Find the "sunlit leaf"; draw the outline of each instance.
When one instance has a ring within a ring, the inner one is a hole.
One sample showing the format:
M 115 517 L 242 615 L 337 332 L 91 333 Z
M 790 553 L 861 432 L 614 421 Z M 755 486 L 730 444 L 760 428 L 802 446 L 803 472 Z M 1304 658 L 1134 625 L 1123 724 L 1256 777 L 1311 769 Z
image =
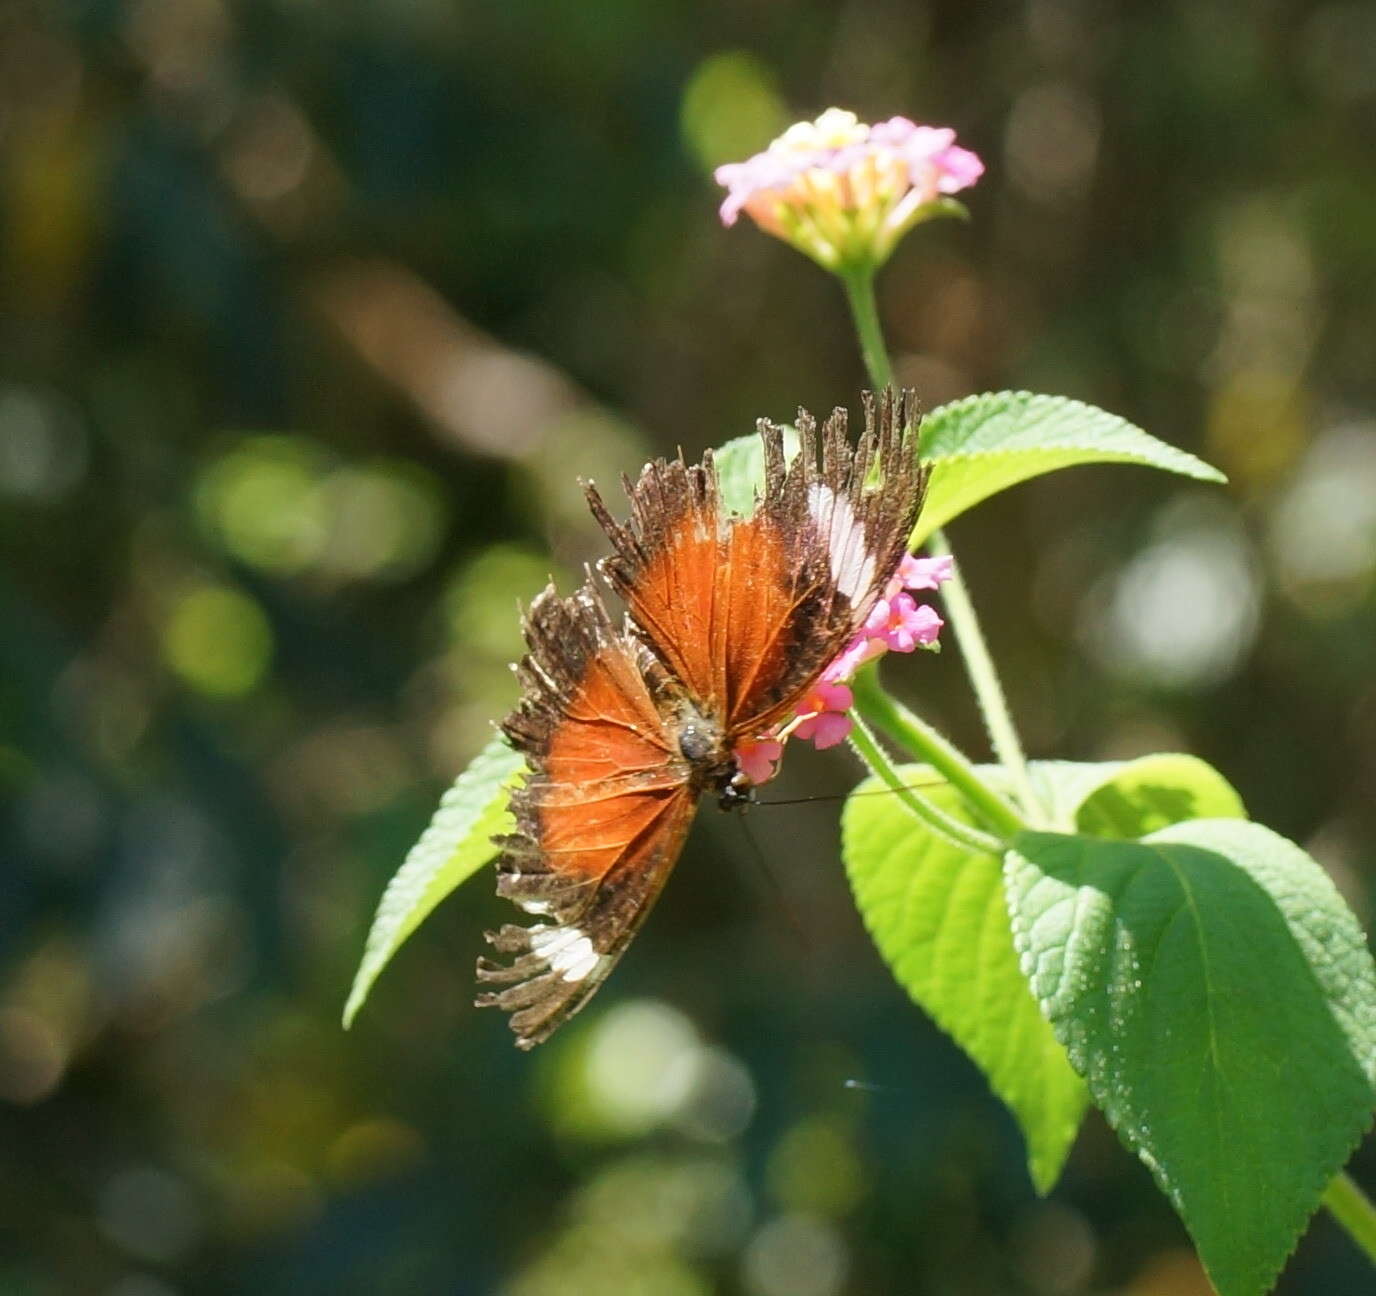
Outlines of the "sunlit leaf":
M 1135 839 L 1168 824 L 1194 818 L 1246 818 L 1246 811 L 1237 793 L 1218 771 L 1197 757 L 1178 753 L 1159 753 L 1127 761 L 1098 762 L 1040 761 L 1029 766 L 1034 789 L 1050 817 L 1050 827 L 1097 837 Z M 1001 787 L 1002 770 L 990 766 L 986 777 Z
M 843 853 L 849 879 L 864 923 L 899 984 L 983 1069 L 993 1090 L 1014 1111 L 1027 1141 L 1030 1174 L 1039 1190 L 1048 1192 L 1058 1178 L 1087 1104 L 1084 1087 L 1031 995 L 1013 947 L 999 857 L 965 851 L 921 824 L 893 796 L 855 795 L 848 799 L 842 818 Z M 918 785 L 945 812 L 972 823 L 957 793 L 924 765 L 903 768 L 903 782 Z M 884 786 L 871 778 L 856 791 L 868 793 Z
M 921 544 L 936 530 L 983 500 L 1015 484 L 1057 469 L 1081 464 L 1114 462 L 1142 464 L 1206 481 L 1225 480 L 1217 470 L 1193 456 L 1155 438 L 1117 416 L 1078 401 L 1024 392 L 999 392 L 968 397 L 934 410 L 922 420 L 922 456 L 933 466 L 926 502 L 913 537 L 914 546 Z
M 1238 794 L 1217 771 L 1199 758 L 1183 754 L 1156 754 L 1116 765 L 1109 776 L 1075 808 L 1075 826 L 1085 835 L 1103 838 L 1134 839 L 1174 823 L 1203 818 L 1247 818 L 1246 811 Z
M 1376 972 L 1359 926 L 1323 870 L 1296 846 L 1261 826 L 1234 818 L 1176 823 L 1137 843 L 1042 833 L 1021 833 L 1007 859 L 1006 876 L 1017 947 L 1043 1010 L 1114 1128 L 1146 1164 L 1183 1218 L 1215 1286 L 1225 1296 L 1261 1296 L 1271 1285 L 1329 1184 L 1367 1128 L 1376 1091 Z
M 347 1028 L 365 1001 L 377 977 L 403 943 L 443 898 L 497 855 L 492 836 L 510 830 L 512 823 L 507 807 L 509 789 L 522 768 L 522 759 L 500 736 L 486 746 L 446 792 L 432 820 L 386 888 L 369 933 L 364 954 L 344 1010 L 343 1022 Z
M 962 851 L 915 820 L 893 797 L 863 796 L 849 799 L 843 817 L 843 851 L 857 905 L 880 951 L 900 984 L 985 1072 L 993 1089 L 1013 1110 L 1027 1138 L 1030 1172 L 1039 1190 L 1048 1191 L 1058 1177 L 1086 1104 L 1083 1089 L 1029 991 L 1014 951 L 1000 865 L 993 857 Z M 1034 762 L 1029 769 L 1035 790 L 1056 823 L 1093 835 L 1136 835 L 1180 818 L 1245 815 L 1239 797 L 1220 775 L 1204 762 L 1184 754 L 1163 754 L 1119 763 Z M 942 809 L 971 821 L 956 792 L 924 765 L 904 768 L 903 781 L 918 784 Z M 984 765 L 978 772 L 988 784 L 1005 788 L 1003 769 Z M 878 790 L 883 784 L 871 779 L 857 791 Z

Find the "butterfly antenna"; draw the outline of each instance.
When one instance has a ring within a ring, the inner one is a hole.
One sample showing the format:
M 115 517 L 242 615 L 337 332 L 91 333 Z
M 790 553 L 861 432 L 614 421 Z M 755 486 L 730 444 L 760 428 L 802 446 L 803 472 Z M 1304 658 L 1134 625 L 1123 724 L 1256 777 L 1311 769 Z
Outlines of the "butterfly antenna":
M 816 953 L 814 943 L 800 921 L 792 899 L 769 864 L 749 824 L 747 815 L 741 814 L 737 816 L 750 849 L 750 853 L 773 894 L 785 919 L 805 953 L 810 956 Z
M 756 802 L 757 806 L 766 807 L 786 806 L 824 802 L 845 801 L 852 797 L 864 797 L 896 794 L 901 789 L 883 788 L 835 794 L 819 794 L 802 797 Z M 923 791 L 940 785 L 942 781 L 935 779 L 917 783 L 903 785 L 902 790 Z

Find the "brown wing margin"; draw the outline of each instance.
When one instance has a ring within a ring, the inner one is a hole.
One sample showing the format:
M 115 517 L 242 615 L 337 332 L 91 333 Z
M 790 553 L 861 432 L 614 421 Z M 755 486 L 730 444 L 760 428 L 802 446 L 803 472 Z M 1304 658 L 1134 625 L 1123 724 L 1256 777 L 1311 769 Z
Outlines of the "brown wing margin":
M 685 785 L 658 802 L 638 836 L 629 841 L 608 872 L 582 891 L 577 902 L 563 909 L 559 923 L 523 927 L 509 923 L 486 937 L 499 953 L 517 956 L 509 965 L 480 958 L 476 972 L 480 982 L 503 984 L 505 988 L 479 995 L 477 1006 L 495 1006 L 511 1013 L 510 1023 L 518 1048 L 532 1049 L 584 1006 L 606 978 L 649 913 L 678 857 L 696 808 L 697 793 Z
M 632 510 L 627 525 L 615 523 L 595 489 L 588 488 L 589 505 L 616 549 L 599 568 L 628 605 L 636 627 L 658 656 L 733 733 L 758 733 L 783 718 L 864 621 L 901 558 L 920 510 L 926 478 L 917 456 L 915 403 L 908 392 L 897 398 L 891 390 L 865 400 L 865 429 L 853 451 L 848 442 L 846 412 L 837 409 L 820 430 L 804 410 L 799 415 L 800 452 L 786 465 L 782 430 L 762 420 L 766 483 L 753 515 L 745 519 L 722 517 L 710 451 L 699 465 L 660 461 L 648 464 L 635 484 L 625 483 Z
M 783 473 L 779 466 L 771 470 L 770 440 L 782 440 L 779 430 L 762 422 L 766 446 L 766 490 L 754 518 L 765 518 L 765 533 L 799 537 L 783 569 L 776 586 L 754 593 L 759 609 L 753 619 L 753 635 L 734 632 L 728 645 L 733 686 L 728 722 L 733 731 L 751 733 L 767 729 L 791 713 L 803 694 L 862 626 L 903 556 L 923 502 L 927 475 L 919 460 L 915 394 L 888 389 L 877 397 L 863 393 L 865 427 L 853 450 L 847 438 L 847 411 L 836 408 L 820 430 L 820 465 L 813 462 L 819 433 L 809 413 L 799 410 L 800 453 Z M 721 581 L 737 594 L 744 584 L 729 569 L 738 558 L 749 570 L 756 565 L 747 524 L 739 524 Z
M 721 514 L 714 463 L 709 449 L 699 464 L 689 466 L 681 459 L 647 463 L 634 485 L 625 476 L 621 481 L 631 503 L 631 517 L 624 527 L 612 518 L 594 485 L 584 485 L 590 508 L 612 543 L 616 553 L 599 561 L 598 570 L 628 605 L 632 618 L 661 661 L 681 681 L 692 697 L 712 714 L 722 714 L 724 700 L 721 647 L 725 624 L 715 610 L 716 580 L 728 524 Z
M 594 589 L 589 584 L 567 599 L 547 589 L 533 602 L 524 624 L 530 651 L 517 670 L 524 696 L 503 729 L 527 761 L 528 777 L 511 798 L 516 831 L 500 839 L 498 892 L 530 913 L 549 916 L 552 922 L 525 928 L 510 923 L 487 937 L 499 952 L 518 956 L 508 966 L 479 959 L 478 980 L 506 987 L 480 996 L 477 1003 L 508 1010 L 519 1047 L 532 1048 L 586 1002 L 629 942 L 677 858 L 697 799 L 691 771 L 665 731 L 660 708 L 673 706 L 673 685 L 645 646 L 615 629 Z

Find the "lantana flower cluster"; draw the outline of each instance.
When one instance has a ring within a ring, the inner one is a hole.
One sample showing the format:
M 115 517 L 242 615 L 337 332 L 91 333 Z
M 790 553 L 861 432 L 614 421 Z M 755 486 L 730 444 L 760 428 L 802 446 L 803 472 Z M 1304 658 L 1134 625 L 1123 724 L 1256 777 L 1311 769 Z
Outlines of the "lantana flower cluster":
M 831 107 L 812 122 L 797 122 L 763 151 L 744 162 L 722 165 L 714 178 L 729 191 L 719 210 L 724 225 L 733 225 L 743 210 L 762 230 L 789 243 L 831 271 L 882 265 L 904 234 L 922 219 L 964 211 L 948 197 L 974 184 L 985 168 L 976 154 L 955 144 L 955 130 L 917 124 L 902 116 L 869 126 L 851 112 Z
M 798 708 L 795 717 L 777 735 L 738 743 L 733 753 L 742 772 L 753 785 L 772 779 L 788 736 L 811 741 L 820 750 L 843 742 L 853 726 L 848 713 L 853 704 L 853 693 L 847 683 L 862 665 L 891 651 L 907 653 L 919 648 L 934 649 L 944 620 L 930 605 L 917 602 L 913 593 L 935 590 L 952 575 L 952 558 L 948 555 L 925 559 L 906 554 L 861 629 L 837 658 L 824 671 Z

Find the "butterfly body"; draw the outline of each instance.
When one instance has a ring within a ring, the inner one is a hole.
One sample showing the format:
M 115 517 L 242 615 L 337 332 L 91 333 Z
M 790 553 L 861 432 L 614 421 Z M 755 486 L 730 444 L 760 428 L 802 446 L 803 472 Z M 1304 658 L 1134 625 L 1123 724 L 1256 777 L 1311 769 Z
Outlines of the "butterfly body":
M 866 617 L 903 554 L 920 506 L 923 482 L 907 407 L 889 397 L 867 409 L 867 431 L 853 452 L 845 439 L 844 411 L 835 413 L 818 436 L 810 417 L 799 415 L 800 451 L 786 465 L 781 429 L 763 423 L 765 488 L 751 517 L 732 516 L 721 506 L 710 452 L 698 465 L 654 460 L 626 490 L 632 506 L 628 523 L 615 522 L 594 487 L 587 487 L 590 505 L 614 549 L 597 570 L 628 607 L 624 623 L 615 625 L 593 580 L 565 598 L 548 588 L 532 602 L 524 625 L 529 651 L 517 670 L 523 697 L 502 728 L 526 761 L 529 775 L 511 798 L 516 830 L 499 841 L 498 892 L 544 922 L 528 928 L 509 923 L 488 937 L 497 952 L 515 956 L 510 963 L 479 960 L 478 980 L 500 986 L 477 1001 L 508 1010 L 519 1047 L 532 1048 L 586 1003 L 639 928 L 677 859 L 701 794 L 713 792 L 724 809 L 753 799 L 737 749 L 777 731 Z

